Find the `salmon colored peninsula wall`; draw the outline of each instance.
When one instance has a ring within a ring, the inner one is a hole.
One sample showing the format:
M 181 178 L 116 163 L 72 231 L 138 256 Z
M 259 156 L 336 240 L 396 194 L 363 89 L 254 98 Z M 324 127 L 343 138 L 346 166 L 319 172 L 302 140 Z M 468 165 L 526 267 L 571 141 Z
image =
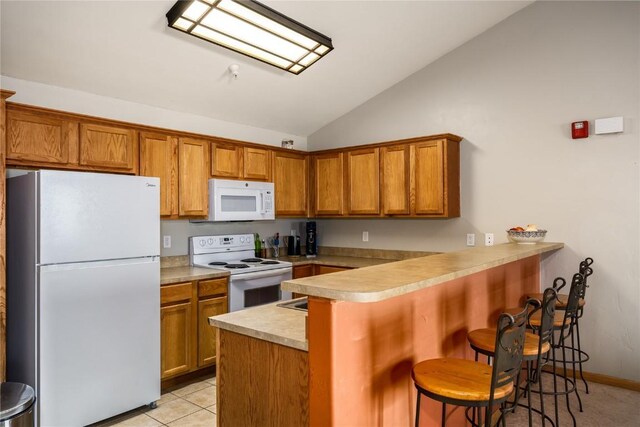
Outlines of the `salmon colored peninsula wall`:
M 539 256 L 534 256 L 429 288 L 375 303 L 356 303 L 309 297 L 310 426 L 403 426 L 414 425 L 416 391 L 410 376 L 412 366 L 421 360 L 444 356 L 474 358 L 466 340 L 466 334 L 472 329 L 494 326 L 502 309 L 521 305 L 525 293 L 539 291 Z M 440 404 L 425 397 L 422 401 L 421 426 L 440 425 Z M 461 425 L 462 410 L 454 409 L 448 417 L 449 426 Z

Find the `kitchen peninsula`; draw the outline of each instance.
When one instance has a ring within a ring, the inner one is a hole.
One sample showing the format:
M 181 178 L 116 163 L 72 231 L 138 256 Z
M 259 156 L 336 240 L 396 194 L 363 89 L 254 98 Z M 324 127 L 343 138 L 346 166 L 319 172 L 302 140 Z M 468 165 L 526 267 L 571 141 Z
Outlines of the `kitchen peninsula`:
M 410 375 L 412 366 L 420 360 L 443 356 L 471 358 L 472 354 L 466 343 L 466 333 L 472 329 L 486 327 L 494 323 L 502 309 L 521 304 L 524 293 L 540 290 L 540 259 L 563 247 L 563 243 L 545 243 L 522 245 L 512 243 L 427 256 L 331 274 L 282 282 L 282 289 L 308 296 L 308 313 L 270 305 L 210 318 L 210 324 L 220 328 L 218 343 L 218 425 L 260 424 L 261 417 L 290 425 L 411 425 L 415 414 L 415 390 Z M 422 405 L 422 418 L 424 426 L 439 419 L 440 405 Z

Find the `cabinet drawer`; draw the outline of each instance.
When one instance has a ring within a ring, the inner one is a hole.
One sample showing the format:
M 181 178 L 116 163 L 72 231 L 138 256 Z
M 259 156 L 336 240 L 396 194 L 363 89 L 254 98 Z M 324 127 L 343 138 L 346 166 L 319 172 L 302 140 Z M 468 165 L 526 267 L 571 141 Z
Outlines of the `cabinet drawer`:
M 200 280 L 198 286 L 198 294 L 199 298 L 207 297 L 217 295 L 227 294 L 228 290 L 228 278 L 222 278 L 223 279 Z
M 173 303 L 181 301 L 190 300 L 192 295 L 192 282 L 188 282 L 184 283 L 180 283 L 171 285 L 161 286 L 161 304 Z

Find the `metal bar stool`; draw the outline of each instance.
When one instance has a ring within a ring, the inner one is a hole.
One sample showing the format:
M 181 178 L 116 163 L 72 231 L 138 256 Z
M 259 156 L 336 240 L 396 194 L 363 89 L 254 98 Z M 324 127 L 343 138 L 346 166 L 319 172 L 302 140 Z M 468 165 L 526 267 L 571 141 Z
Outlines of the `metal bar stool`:
M 575 352 L 570 351 L 571 360 L 567 359 L 566 349 L 572 349 L 566 342 L 574 335 L 575 322 L 578 315 L 580 295 L 584 295 L 584 274 L 576 273 L 573 277 L 567 301 L 567 305 L 564 311 L 556 311 L 553 324 L 554 334 L 551 335 L 551 357 L 552 369 L 549 373 L 553 374 L 553 391 L 544 391 L 543 395 L 554 395 L 555 424 L 559 425 L 558 396 L 564 395 L 567 409 L 572 419 L 574 427 L 577 425 L 575 417 L 570 406 L 570 395 L 574 392 L 581 408 L 582 408 L 581 399 L 576 387 L 575 364 Z M 541 329 L 541 320 L 538 312 L 530 317 L 529 324 L 535 331 Z M 555 278 L 554 283 L 554 289 L 561 289 L 565 284 L 564 278 Z M 572 378 L 568 379 L 567 368 L 568 363 L 572 364 L 574 368 Z M 558 390 L 558 376 L 564 380 L 564 390 Z M 558 362 L 562 363 L 562 373 L 558 372 Z M 557 351 L 561 351 L 562 358 L 558 359 Z
M 485 423 L 490 424 L 494 405 L 499 405 L 500 416 L 497 421 L 505 425 L 503 405 L 514 390 L 514 379 L 519 372 L 522 365 L 527 317 L 531 307 L 527 304 L 523 310 L 515 315 L 504 313 L 498 319 L 494 345 L 497 350 L 494 355 L 493 366 L 470 360 L 449 358 L 431 359 L 416 364 L 412 370 L 412 377 L 418 392 L 417 396 L 415 426 L 419 426 L 421 396 L 424 395 L 442 403 L 442 426 L 446 421 L 446 404 L 478 408 L 485 407 Z M 482 426 L 482 411 L 478 409 L 478 423 L 473 426 Z
M 586 393 L 589 394 L 589 386 L 583 374 L 583 363 L 587 362 L 590 358 L 588 353 L 582 350 L 581 345 L 579 323 L 579 319 L 583 316 L 584 312 L 586 289 L 589 286 L 587 280 L 589 276 L 594 272 L 591 266 L 594 261 L 590 256 L 579 263 L 579 273 L 584 276 L 584 286 L 582 294 L 579 301 L 579 310 L 578 315 L 575 320 L 575 337 L 572 335 L 572 350 L 578 354 L 578 358 L 573 358 L 578 365 L 580 377 L 585 387 Z M 558 293 L 556 305 L 556 310 L 566 310 L 568 298 L 568 295 Z M 528 298 L 541 299 L 542 295 L 541 293 L 527 295 Z M 565 283 L 556 288 L 557 293 L 564 287 Z M 584 411 L 580 400 L 580 412 Z
M 549 359 L 549 354 L 553 332 L 555 313 L 556 292 L 554 288 L 547 288 L 542 296 L 542 302 L 531 298 L 527 301 L 534 309 L 530 314 L 528 323 L 530 323 L 531 316 L 540 317 L 540 326 L 538 330 L 538 335 L 529 332 L 525 332 L 525 341 L 523 353 L 523 359 L 526 364 L 526 373 L 525 392 L 529 405 L 519 405 L 519 390 L 518 388 L 512 407 L 514 411 L 517 406 L 524 406 L 528 408 L 528 414 L 529 426 L 532 426 L 532 411 L 539 413 L 542 418 L 542 425 L 545 426 L 547 418 L 553 426 L 554 424 L 544 412 L 544 399 L 542 382 L 540 381 L 542 368 Z M 489 363 L 495 354 L 495 330 L 487 328 L 470 331 L 467 337 L 471 347 L 475 352 L 475 360 L 478 361 L 478 353 L 487 356 Z M 531 395 L 534 391 L 540 398 L 540 410 L 532 409 Z M 539 383 L 538 390 L 532 390 L 532 384 Z M 475 423 L 475 413 L 470 422 Z M 519 377 L 516 382 L 519 384 Z M 533 365 L 535 369 L 531 370 Z

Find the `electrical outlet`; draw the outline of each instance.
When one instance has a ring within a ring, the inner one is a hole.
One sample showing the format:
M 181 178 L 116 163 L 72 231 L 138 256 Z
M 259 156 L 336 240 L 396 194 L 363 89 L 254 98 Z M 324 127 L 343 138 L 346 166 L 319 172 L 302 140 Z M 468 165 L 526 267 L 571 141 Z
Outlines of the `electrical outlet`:
M 290 235 L 293 236 L 297 235 L 296 234 L 296 230 L 295 229 L 291 229 L 290 231 Z
M 492 233 L 485 233 L 485 246 L 493 246 L 494 244 L 494 234 Z
M 362 236 L 362 241 L 364 242 L 368 242 L 369 240 L 369 235 L 368 231 L 363 231 Z
M 467 246 L 475 246 L 475 234 L 467 234 L 466 237 L 466 242 Z
M 170 235 L 167 235 L 163 236 L 163 248 L 171 248 L 171 237 Z

